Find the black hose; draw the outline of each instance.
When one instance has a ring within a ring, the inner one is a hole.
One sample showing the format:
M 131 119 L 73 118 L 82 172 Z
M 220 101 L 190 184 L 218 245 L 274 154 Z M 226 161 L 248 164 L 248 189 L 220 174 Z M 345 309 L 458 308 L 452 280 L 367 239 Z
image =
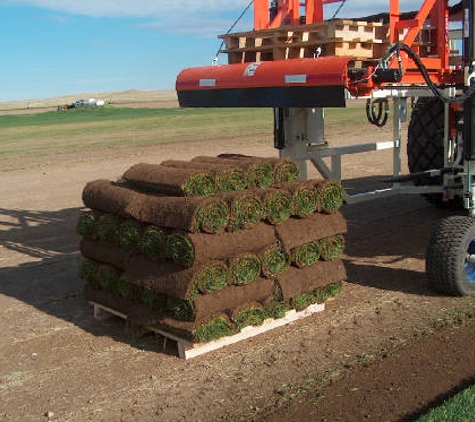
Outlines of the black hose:
M 366 113 L 368 121 L 372 124 L 378 127 L 382 127 L 386 125 L 388 119 L 389 111 L 389 105 L 388 100 L 384 98 L 385 99 L 378 99 L 374 100 L 368 99 L 366 103 Z
M 436 97 L 443 102 L 451 104 L 456 103 L 463 102 L 475 95 L 475 85 L 471 85 L 469 89 L 459 96 L 453 97 L 449 97 L 439 90 L 434 82 L 431 80 L 427 70 L 417 53 L 409 46 L 403 43 L 395 43 L 390 46 L 388 51 L 382 59 L 382 63 L 386 61 L 395 53 L 399 54 L 400 50 L 405 51 L 414 62 L 421 73 L 427 85 L 434 95 Z

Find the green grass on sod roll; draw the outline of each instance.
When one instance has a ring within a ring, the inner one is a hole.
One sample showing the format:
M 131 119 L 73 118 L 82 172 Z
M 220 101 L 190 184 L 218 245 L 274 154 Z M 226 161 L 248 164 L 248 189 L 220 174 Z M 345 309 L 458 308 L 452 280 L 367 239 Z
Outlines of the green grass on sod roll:
M 119 279 L 117 291 L 120 296 L 129 301 L 134 302 L 139 302 L 142 297 L 142 289 L 138 286 L 134 284 L 128 282 L 123 279 Z
M 271 186 L 274 182 L 273 168 L 270 164 L 264 163 L 255 163 L 248 169 L 247 174 L 247 183 L 249 188 L 266 188 Z
M 96 288 L 100 287 L 97 278 L 97 272 L 99 268 L 99 264 L 91 260 L 85 259 L 81 264 L 79 272 L 79 277 L 81 281 L 92 286 Z
M 180 321 L 192 321 L 195 316 L 195 312 L 193 302 L 194 299 L 187 300 L 183 300 L 171 297 L 167 297 L 167 307 L 173 314 L 174 318 Z
M 334 297 L 341 293 L 343 285 L 342 281 L 338 281 L 319 288 L 303 294 L 295 298 L 291 298 L 291 306 L 297 310 L 302 310 L 313 304 L 318 303 L 322 303 L 329 299 L 329 298 Z
M 205 343 L 214 340 L 227 336 L 233 333 L 234 329 L 233 325 L 230 321 L 223 317 L 219 317 L 211 321 L 202 325 L 198 328 L 192 332 L 193 337 L 196 341 Z
M 264 321 L 266 317 L 265 313 L 263 308 L 251 306 L 248 308 L 246 308 L 237 312 L 234 318 L 234 322 L 239 329 L 249 326 L 260 326 Z
M 245 253 L 238 256 L 230 261 L 230 266 L 229 270 L 231 279 L 231 283 L 235 285 L 244 285 L 252 282 L 256 280 L 259 276 L 261 272 L 261 262 L 259 258 L 254 254 L 250 253 Z
M 159 228 L 155 227 L 148 227 L 144 232 L 142 236 L 141 243 L 141 251 L 146 255 L 152 260 L 157 261 L 163 260 L 167 257 L 166 246 L 166 233 Z
M 131 220 L 123 221 L 119 226 L 119 241 L 120 247 L 127 251 L 132 253 L 136 253 L 140 251 L 141 247 L 141 226 L 139 222 Z
M 216 176 L 216 182 L 218 190 L 223 193 L 233 191 L 240 191 L 246 189 L 247 183 L 245 173 L 243 170 L 237 167 L 230 167 L 229 169 L 225 169 L 219 172 Z
M 315 187 L 308 185 L 300 187 L 294 194 L 293 197 L 293 214 L 299 216 L 305 216 L 313 214 L 316 211 L 318 204 L 317 192 Z
M 265 313 L 266 317 L 274 319 L 279 319 L 285 317 L 286 313 L 291 309 L 290 305 L 286 302 L 273 299 L 272 299 L 265 304 Z
M 244 229 L 250 227 L 251 227 L 263 219 L 264 215 L 264 207 L 262 201 L 254 195 L 243 195 L 234 201 L 231 207 L 231 215 L 232 217 L 230 225 L 232 230 Z
M 141 300 L 144 305 L 155 311 L 159 312 L 163 311 L 167 309 L 167 296 L 159 293 L 149 288 L 144 288 L 142 294 Z
M 79 216 L 76 228 L 76 233 L 82 236 L 85 236 L 90 238 L 94 238 L 96 231 L 96 219 L 93 213 L 89 211 L 90 212 L 82 212 Z
M 299 168 L 296 162 L 290 159 L 281 159 L 278 163 L 274 165 L 274 183 L 281 183 L 292 182 L 298 180 L 300 176 Z
M 197 274 L 195 283 L 197 288 L 201 293 L 206 294 L 212 293 L 221 290 L 227 286 L 229 269 L 225 262 L 220 262 L 216 261 L 204 266 Z
M 282 222 L 288 219 L 292 214 L 292 197 L 288 192 L 284 191 L 274 191 L 268 193 L 265 198 L 264 210 L 265 218 L 273 224 L 277 224 Z
M 343 189 L 340 183 L 336 181 L 326 180 L 328 181 L 321 182 L 317 184 L 317 190 L 319 207 L 322 212 L 326 213 L 331 214 L 335 212 L 340 209 L 343 203 Z
M 193 264 L 195 256 L 194 249 L 192 242 L 187 238 L 185 234 L 175 233 L 168 236 L 166 240 L 166 245 L 167 255 L 173 262 L 186 268 L 190 268 Z
M 262 267 L 262 273 L 264 277 L 271 278 L 275 277 L 283 272 L 289 268 L 291 260 L 290 255 L 287 251 L 283 250 L 279 245 L 275 244 L 265 250 L 260 256 L 261 263 Z
M 110 214 L 103 214 L 98 218 L 97 225 L 97 237 L 101 242 L 113 245 L 119 245 L 119 228 L 120 220 L 117 216 Z
M 316 290 L 317 303 L 322 303 L 329 299 L 330 298 L 338 296 L 342 291 L 343 287 L 343 283 L 342 281 L 339 281 L 323 286 Z
M 291 254 L 292 262 L 298 267 L 304 267 L 312 265 L 320 259 L 321 253 L 321 245 L 317 242 L 310 242 L 303 245 L 297 247 L 291 250 Z
M 118 294 L 118 289 L 120 277 L 120 272 L 116 269 L 108 265 L 100 265 L 96 274 L 97 280 L 100 286 L 104 291 L 114 294 Z
M 212 196 L 217 193 L 217 189 L 214 177 L 208 173 L 200 173 L 190 177 L 183 188 L 184 194 L 191 196 Z
M 209 233 L 216 233 L 223 229 L 228 223 L 230 215 L 230 211 L 228 205 L 222 200 L 217 198 L 210 202 L 198 210 L 196 218 L 196 230 L 194 231 Z
M 343 235 L 339 234 L 335 235 L 319 240 L 318 242 L 321 248 L 321 259 L 325 261 L 329 261 L 334 260 L 340 258 L 344 251 L 345 247 L 345 240 Z

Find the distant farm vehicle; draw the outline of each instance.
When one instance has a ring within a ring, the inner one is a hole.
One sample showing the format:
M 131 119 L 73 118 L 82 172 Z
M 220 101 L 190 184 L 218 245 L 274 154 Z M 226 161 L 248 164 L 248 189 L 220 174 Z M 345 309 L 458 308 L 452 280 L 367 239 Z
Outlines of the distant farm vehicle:
M 105 105 L 105 104 L 104 100 L 97 100 L 93 98 L 88 98 L 90 99 L 79 99 L 70 104 L 62 105 L 58 106 L 58 111 L 62 111 L 72 109 L 90 107 L 101 107 Z

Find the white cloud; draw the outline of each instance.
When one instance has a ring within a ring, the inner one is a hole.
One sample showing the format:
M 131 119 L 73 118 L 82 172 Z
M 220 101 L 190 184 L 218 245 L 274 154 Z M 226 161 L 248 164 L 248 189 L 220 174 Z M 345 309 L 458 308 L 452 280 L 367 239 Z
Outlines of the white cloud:
M 5 0 L 1 3 L 11 5 L 24 5 L 37 7 L 58 12 L 76 14 L 94 17 L 155 17 L 168 16 L 172 14 L 179 14 L 183 16 L 200 12 L 219 12 L 237 10 L 244 8 L 249 2 L 249 0 L 235 0 L 228 2 L 224 2 L 219 0 L 120 0 L 49 0 Z

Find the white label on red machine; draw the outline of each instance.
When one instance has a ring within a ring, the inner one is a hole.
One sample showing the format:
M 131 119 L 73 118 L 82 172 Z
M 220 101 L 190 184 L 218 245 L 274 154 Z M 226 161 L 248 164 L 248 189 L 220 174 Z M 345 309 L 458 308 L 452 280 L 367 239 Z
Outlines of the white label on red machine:
M 212 87 L 216 86 L 216 79 L 200 79 L 199 82 L 199 86 L 202 87 Z
M 305 74 L 298 74 L 294 75 L 285 75 L 285 83 L 288 84 L 296 84 L 307 83 L 307 75 Z
M 252 77 L 254 76 L 256 71 L 260 65 L 262 63 L 260 62 L 253 62 L 247 66 L 243 74 L 244 77 Z

